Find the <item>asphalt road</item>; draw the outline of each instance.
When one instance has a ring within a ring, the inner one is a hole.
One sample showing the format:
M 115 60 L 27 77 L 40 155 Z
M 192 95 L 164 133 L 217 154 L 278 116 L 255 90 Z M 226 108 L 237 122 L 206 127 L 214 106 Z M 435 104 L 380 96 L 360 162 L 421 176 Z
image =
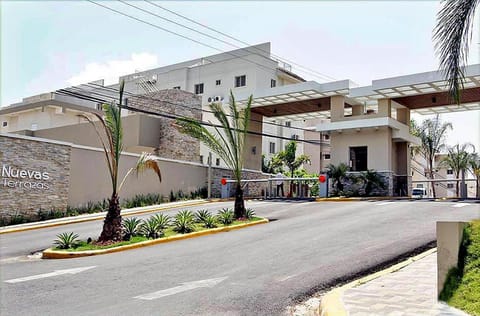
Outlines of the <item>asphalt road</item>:
M 480 204 L 464 204 L 443 202 L 249 202 L 248 207 L 254 208 L 258 214 L 275 220 L 268 224 L 212 235 L 107 255 L 64 260 L 18 260 L 3 258 L 1 262 L 1 315 L 277 315 L 285 312 L 285 308 L 312 291 L 406 253 L 435 239 L 435 222 L 441 220 L 467 220 L 480 217 Z M 98 234 L 102 222 L 94 222 L 20 233 L 1 235 L 1 251 L 14 256 L 47 246 L 54 235 L 61 231 L 75 231 L 86 237 Z M 87 269 L 74 274 L 61 274 L 74 267 Z M 225 207 L 225 203 L 207 205 L 217 208 Z M 18 279 L 33 276 L 29 279 Z

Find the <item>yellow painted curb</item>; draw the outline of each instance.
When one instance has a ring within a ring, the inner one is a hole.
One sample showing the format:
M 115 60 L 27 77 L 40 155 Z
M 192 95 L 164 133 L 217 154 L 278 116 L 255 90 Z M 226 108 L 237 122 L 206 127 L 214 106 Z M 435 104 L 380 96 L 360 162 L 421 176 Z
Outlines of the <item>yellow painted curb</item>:
M 42 259 L 65 259 L 82 257 L 106 254 L 144 247 L 162 243 L 170 242 L 185 239 L 198 237 L 238 229 L 261 224 L 268 223 L 268 219 L 265 218 L 258 221 L 242 224 L 217 228 L 196 232 L 180 235 L 178 235 L 140 242 L 138 243 L 105 249 L 73 252 L 57 251 L 50 248 L 42 252 Z
M 98 216 L 86 218 L 74 218 L 69 221 L 51 223 L 47 223 L 39 224 L 32 223 L 32 226 L 18 227 L 11 228 L 0 231 L 0 235 L 10 233 L 20 232 L 39 229 L 60 226 L 79 223 L 101 220 L 105 219 L 105 215 L 98 215 Z M 213 202 L 214 201 L 205 200 L 201 201 L 196 201 L 189 203 L 182 204 L 177 206 L 173 205 L 160 206 L 160 207 L 152 209 L 141 210 L 129 212 L 128 214 L 122 215 L 122 217 L 128 217 L 134 215 L 139 215 L 168 210 L 174 208 L 195 206 Z
M 325 294 L 322 298 L 319 309 L 319 315 L 324 316 L 339 316 L 348 315 L 348 313 L 344 306 L 341 298 L 346 290 L 363 284 L 385 275 L 395 272 L 409 265 L 410 264 L 436 252 L 438 248 L 434 248 L 401 262 L 381 271 L 372 274 L 353 281 L 332 290 Z

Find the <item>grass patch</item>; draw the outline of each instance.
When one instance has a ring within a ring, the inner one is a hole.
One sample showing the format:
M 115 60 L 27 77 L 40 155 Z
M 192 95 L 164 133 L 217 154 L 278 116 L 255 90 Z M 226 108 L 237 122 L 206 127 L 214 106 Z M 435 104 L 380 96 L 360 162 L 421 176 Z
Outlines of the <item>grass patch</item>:
M 444 288 L 440 294 L 439 298 L 452 306 L 460 309 L 472 315 L 480 316 L 480 220 L 476 220 L 469 224 L 464 230 L 462 244 L 460 248 L 458 268 L 452 268 L 448 273 Z
M 56 247 L 52 249 L 56 251 L 75 252 L 84 251 L 99 250 L 113 248 L 126 245 L 134 244 L 149 240 L 154 240 L 143 236 L 134 236 L 128 241 L 123 241 L 118 243 L 107 245 L 97 245 L 89 243 L 82 241 L 78 242 L 75 248 L 63 249 Z M 264 219 L 259 217 L 258 217 L 254 217 L 249 220 L 235 220 L 231 225 L 226 225 L 218 224 L 218 228 L 224 227 L 228 227 L 259 221 Z M 164 235 L 158 239 L 180 235 L 184 235 L 175 231 L 174 232 L 174 227 L 170 226 L 163 231 Z M 208 230 L 213 230 L 204 227 L 203 223 L 195 223 L 194 226 L 195 229 L 194 232 L 198 232 Z

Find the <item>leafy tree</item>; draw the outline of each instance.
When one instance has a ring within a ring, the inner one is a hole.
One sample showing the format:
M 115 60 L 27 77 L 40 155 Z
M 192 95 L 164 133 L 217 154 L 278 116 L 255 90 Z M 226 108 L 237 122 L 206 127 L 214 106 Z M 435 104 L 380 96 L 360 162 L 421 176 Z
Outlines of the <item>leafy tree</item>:
M 273 156 L 271 160 L 267 160 L 264 154 L 262 154 L 262 172 L 267 173 L 274 174 L 278 172 L 283 172 L 282 168 L 283 162 L 279 160 L 277 155 Z
M 237 107 L 232 91 L 230 94 L 229 114 L 226 113 L 221 103 L 211 103 L 209 106 L 216 119 L 220 122 L 221 126 L 214 126 L 214 132 L 210 131 L 199 122 L 190 118 L 179 118 L 176 122 L 176 127 L 182 132 L 201 141 L 214 152 L 222 158 L 225 163 L 232 171 L 236 183 L 234 212 L 235 218 L 240 218 L 245 217 L 245 208 L 241 181 L 245 150 L 245 143 L 249 125 L 252 97 L 249 98 L 245 109 L 241 110 Z
M 473 145 L 469 143 L 466 143 L 461 145 L 459 144 L 448 148 L 447 157 L 443 158 L 442 164 L 448 167 L 453 171 L 455 178 L 458 179 L 461 173 L 467 171 L 471 162 L 472 158 L 472 153 L 468 151 L 469 148 L 474 149 Z M 456 183 L 456 195 L 459 196 L 459 181 L 457 179 Z
M 450 122 L 442 123 L 438 114 L 432 119 L 425 119 L 420 125 L 412 124 L 413 128 L 412 134 L 420 138 L 421 140 L 421 145 L 418 149 L 418 151 L 426 161 L 428 165 L 428 178 L 434 180 L 434 167 L 435 155 L 441 152 L 441 151 L 445 146 L 445 139 L 447 131 L 452 128 L 452 124 Z M 433 196 L 436 197 L 435 185 L 432 185 Z
M 94 113 L 97 120 L 98 124 L 87 115 L 80 115 L 93 125 L 103 147 L 112 186 L 112 193 L 108 203 L 108 208 L 101 234 L 98 240 L 100 242 L 116 242 L 122 240 L 122 227 L 121 208 L 119 202 L 119 193 L 127 177 L 134 171 L 138 174 L 146 169 L 152 169 L 158 176 L 161 182 L 161 174 L 157 162 L 151 154 L 143 153 L 139 158 L 134 167 L 130 169 L 119 184 L 119 163 L 123 146 L 123 131 L 121 119 L 121 109 L 123 97 L 124 85 L 124 81 L 120 83 L 119 96 L 119 104 L 112 103 L 103 105 L 104 116 Z
M 296 141 L 292 140 L 285 146 L 285 150 L 281 151 L 276 155 L 276 159 L 287 166 L 290 172 L 291 177 L 293 177 L 295 172 L 299 167 L 305 163 L 310 162 L 309 156 L 303 154 L 297 157 L 296 152 L 297 145 Z
M 337 166 L 333 165 L 334 164 L 329 164 L 326 168 L 328 177 L 333 180 L 332 186 L 336 188 L 337 193 L 338 193 L 342 192 L 344 188 L 343 181 L 346 180 L 348 168 L 349 168 L 345 163 L 341 163 Z
M 480 200 L 480 155 L 477 153 L 473 153 L 470 160 L 469 164 L 469 168 L 471 172 L 472 172 L 476 179 L 476 198 Z
M 463 88 L 464 72 L 464 67 L 467 63 L 468 51 L 469 43 L 471 39 L 475 11 L 480 2 L 480 0 L 443 0 L 441 8 L 437 15 L 437 24 L 434 31 L 434 39 L 436 52 L 439 56 L 440 60 L 440 67 L 444 73 L 448 81 L 449 91 L 454 101 L 460 105 L 460 95 Z
M 387 188 L 386 187 L 384 182 L 383 177 L 374 170 L 368 170 L 360 173 L 359 178 L 364 184 L 365 195 L 369 196 L 374 189 L 379 187 L 383 189 Z

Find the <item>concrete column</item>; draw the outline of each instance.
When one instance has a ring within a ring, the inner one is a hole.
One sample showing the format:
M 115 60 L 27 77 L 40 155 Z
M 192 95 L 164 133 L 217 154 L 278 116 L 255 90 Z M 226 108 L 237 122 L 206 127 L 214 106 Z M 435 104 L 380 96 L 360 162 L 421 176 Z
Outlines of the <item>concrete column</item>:
M 353 105 L 352 108 L 352 116 L 358 116 L 363 115 L 364 106 L 362 105 Z
M 391 100 L 389 99 L 379 99 L 378 102 L 378 112 L 379 116 L 384 117 L 391 117 Z
M 452 267 L 456 267 L 458 264 L 458 257 L 463 235 L 463 230 L 466 224 L 463 222 L 437 222 L 436 228 L 437 242 L 437 294 L 440 294 L 443 288 L 448 272 Z
M 245 146 L 244 161 L 244 168 L 255 170 L 261 170 L 262 146 L 262 136 L 253 134 L 247 134 Z M 263 115 L 255 113 L 251 113 L 249 127 L 249 131 L 259 133 L 263 133 Z
M 397 121 L 407 125 L 410 125 L 410 109 L 406 108 L 398 108 L 397 111 Z
M 331 122 L 339 121 L 343 119 L 344 117 L 344 104 L 345 104 L 344 100 L 344 96 L 332 96 L 331 98 L 330 96 L 331 106 Z

